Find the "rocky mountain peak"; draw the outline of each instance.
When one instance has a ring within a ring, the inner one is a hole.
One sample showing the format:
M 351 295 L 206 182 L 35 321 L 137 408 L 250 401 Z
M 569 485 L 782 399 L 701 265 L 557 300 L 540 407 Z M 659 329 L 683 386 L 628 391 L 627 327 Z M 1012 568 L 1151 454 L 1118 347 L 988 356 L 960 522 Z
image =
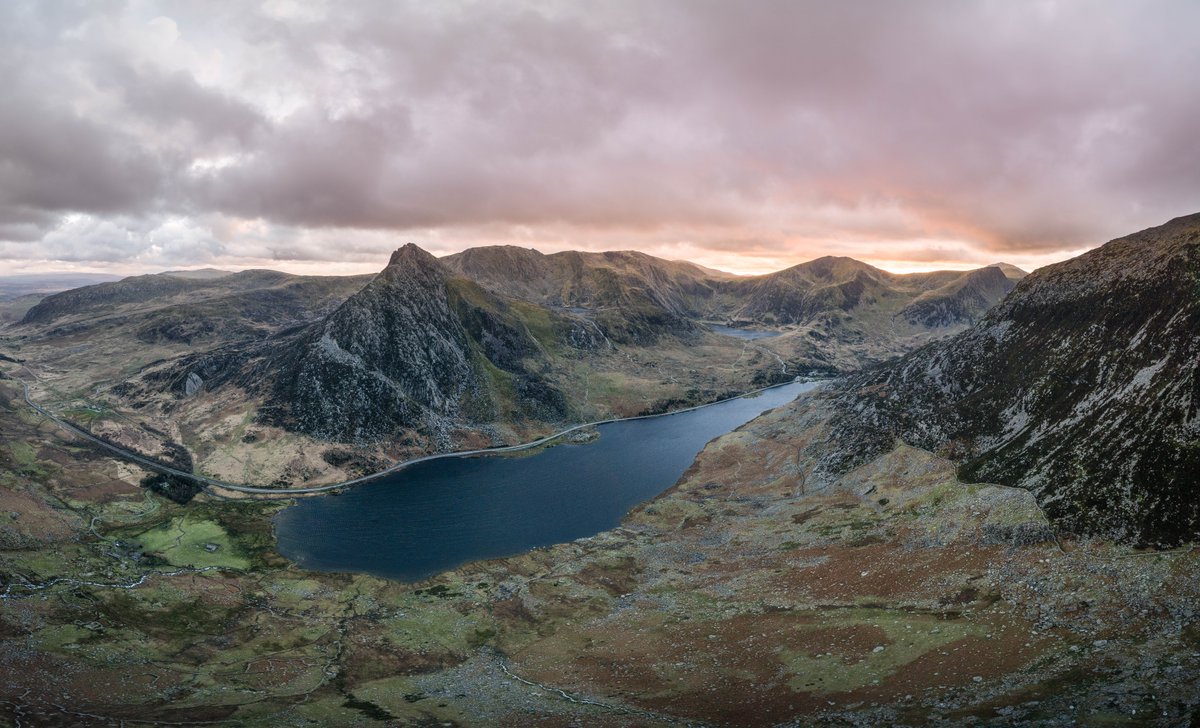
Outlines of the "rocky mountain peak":
M 410 261 L 423 260 L 436 260 L 436 258 L 419 246 L 413 243 L 406 243 L 394 251 L 391 255 L 388 266 L 402 264 Z
M 814 278 L 820 280 L 840 280 L 868 278 L 878 276 L 886 276 L 885 272 L 866 263 L 844 256 L 825 256 L 797 265 L 780 272 L 780 274 L 791 274 Z
M 455 277 L 446 265 L 416 245 L 408 244 L 394 252 L 386 269 L 325 319 L 312 324 L 277 360 L 276 397 L 286 405 L 280 416 L 281 423 L 323 438 L 360 441 L 389 436 L 405 428 L 426 430 L 443 441 L 456 424 L 494 417 L 500 389 L 516 391 L 516 407 L 529 416 L 558 419 L 566 407 L 559 392 L 524 367 L 524 360 L 539 351 L 529 332 L 496 297 Z
M 419 272 L 427 274 L 438 273 L 445 274 L 446 268 L 436 257 L 414 243 L 407 243 L 392 253 L 387 266 L 383 272 L 399 273 L 404 272 Z
M 989 264 L 989 267 L 999 268 L 1009 279 L 1016 281 L 1026 277 L 1029 273 L 1017 266 L 1006 262 L 998 262 Z

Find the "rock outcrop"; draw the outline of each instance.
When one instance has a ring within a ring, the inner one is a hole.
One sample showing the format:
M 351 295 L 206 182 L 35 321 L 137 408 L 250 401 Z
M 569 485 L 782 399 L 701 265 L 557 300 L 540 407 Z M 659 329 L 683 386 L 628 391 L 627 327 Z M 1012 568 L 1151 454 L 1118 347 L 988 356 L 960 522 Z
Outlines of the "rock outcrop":
M 832 473 L 891 448 L 897 436 L 910 444 L 941 452 L 958 461 L 963 480 L 996 482 L 1030 489 L 1060 528 L 1139 543 L 1171 544 L 1200 537 L 1200 213 L 1113 241 L 1074 259 L 1038 270 L 1023 280 L 1005 300 L 965 333 L 927 346 L 890 365 L 853 377 L 842 386 L 839 418 L 832 434 L 842 456 L 826 463 Z
M 969 272 L 938 288 L 922 293 L 905 306 L 901 314 L 908 322 L 932 328 L 974 323 L 1016 286 L 1000 267 L 990 266 Z
M 461 422 L 485 423 L 499 418 L 498 408 L 513 406 L 522 416 L 559 421 L 567 415 L 565 397 L 524 363 L 539 354 L 539 344 L 503 302 L 469 282 L 452 278 L 451 271 L 429 254 L 410 243 L 394 253 L 386 269 L 325 319 L 311 326 L 274 358 L 277 371 L 272 395 L 280 424 L 326 439 L 357 441 L 376 439 L 405 428 L 426 430 L 440 438 Z

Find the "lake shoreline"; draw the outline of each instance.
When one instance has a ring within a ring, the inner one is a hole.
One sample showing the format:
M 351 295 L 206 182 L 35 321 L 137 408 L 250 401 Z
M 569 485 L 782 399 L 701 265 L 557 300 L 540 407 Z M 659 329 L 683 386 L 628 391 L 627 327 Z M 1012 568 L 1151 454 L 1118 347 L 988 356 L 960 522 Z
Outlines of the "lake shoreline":
M 579 424 L 526 443 L 473 450 L 435 453 L 394 463 L 381 471 L 335 483 L 299 488 L 272 488 L 230 483 L 206 476 L 177 469 L 97 437 L 85 428 L 55 415 L 32 400 L 27 382 L 22 382 L 26 404 L 57 425 L 116 456 L 146 469 L 200 485 L 208 495 L 219 498 L 240 500 L 247 496 L 253 499 L 288 498 L 326 493 L 354 487 L 397 472 L 420 463 L 451 457 L 465 457 L 516 452 L 544 445 L 564 436 L 589 427 L 682 414 L 743 398 L 799 382 L 831 381 L 832 378 L 810 377 L 797 377 L 791 381 L 774 384 L 715 401 L 668 412 L 603 420 Z M 230 495 L 219 490 L 231 491 L 242 495 Z
M 374 488 L 347 488 L 335 498 L 298 498 L 272 518 L 278 553 L 302 568 L 319 571 L 366 573 L 407 582 L 418 581 L 462 563 L 503 557 L 588 536 L 616 527 L 632 509 L 673 487 L 708 442 L 822 385 L 822 381 L 792 381 L 717 402 L 659 415 L 646 415 L 575 426 L 566 431 L 527 444 L 466 453 L 447 453 L 410 462 L 372 479 Z M 585 442 L 571 442 L 570 434 L 595 428 L 600 436 Z

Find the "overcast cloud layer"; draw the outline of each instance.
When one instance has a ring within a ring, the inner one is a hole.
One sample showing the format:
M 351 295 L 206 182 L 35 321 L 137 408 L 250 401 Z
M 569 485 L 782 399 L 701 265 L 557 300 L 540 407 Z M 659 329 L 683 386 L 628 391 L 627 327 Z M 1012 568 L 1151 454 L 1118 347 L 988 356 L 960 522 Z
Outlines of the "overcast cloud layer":
M 478 244 L 511 243 L 551 250 L 632 248 L 740 271 L 771 270 L 825 254 L 851 255 L 897 269 L 980 264 L 1002 259 L 1032 267 L 1200 208 L 1199 2 L 717 2 L 284 2 L 33 2 L 0 3 L 0 266 L 12 270 L 81 268 L 124 272 L 201 265 L 334 272 L 376 270 L 397 245 L 409 240 L 441 254 Z

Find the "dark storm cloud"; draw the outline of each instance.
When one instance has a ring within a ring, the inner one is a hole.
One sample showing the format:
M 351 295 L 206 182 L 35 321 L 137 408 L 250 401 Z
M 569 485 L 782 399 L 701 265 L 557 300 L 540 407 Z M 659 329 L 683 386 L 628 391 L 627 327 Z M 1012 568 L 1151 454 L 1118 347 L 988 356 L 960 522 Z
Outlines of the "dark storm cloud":
M 5 66 L 5 102 L 0 107 L 0 217 L 2 223 L 39 223 L 53 219 L 55 213 L 73 211 L 111 213 L 138 210 L 155 197 L 168 171 L 165 161 L 148 152 L 137 138 L 126 131 L 74 110 L 68 100 L 55 98 L 44 79 L 37 78 L 37 69 L 14 68 L 9 62 Z
M 323 112 L 297 112 L 273 127 L 257 147 L 235 165 L 197 178 L 192 189 L 196 196 L 209 206 L 245 217 L 261 217 L 291 223 L 321 226 L 375 227 L 398 223 L 402 218 L 409 224 L 421 222 L 419 210 L 404 214 L 406 206 L 403 196 L 392 199 L 385 187 L 394 180 L 396 162 L 403 157 L 411 130 L 404 109 L 374 110 L 370 115 L 332 118 Z
M 225 94 L 201 86 L 190 73 L 181 70 L 165 73 L 155 69 L 138 69 L 125 62 L 108 58 L 98 60 L 94 77 L 98 83 L 113 90 L 122 100 L 127 111 L 154 125 L 167 128 L 187 126 L 197 142 L 230 140 L 243 144 L 252 143 L 254 133 L 262 128 L 264 120 L 249 104 L 236 100 Z
M 106 257 L 123 248 L 137 255 L 167 236 L 210 227 L 194 241 L 203 251 L 217 237 L 226 252 L 240 244 L 225 218 L 259 220 L 280 230 L 261 234 L 263 249 L 319 256 L 322 249 L 269 240 L 286 231 L 319 229 L 437 231 L 461 241 L 494 242 L 512 235 L 645 238 L 647 248 L 687 239 L 696 249 L 787 257 L 879 245 L 874 257 L 984 259 L 1018 253 L 1053 255 L 1195 210 L 1200 199 L 1200 97 L 1193 88 L 1200 48 L 1191 36 L 1200 23 L 1200 4 L 1189 2 L 774 2 L 288 3 L 281 0 L 253 9 L 242 3 L 83 4 L 10 2 L 0 13 L 0 68 L 9 98 L 0 110 L 0 232 L 6 248 L 54 258 L 69 213 L 89 213 L 117 226 L 92 228 Z M 391 242 L 363 233 L 364 248 Z M 180 217 L 195 224 L 171 227 L 162 221 Z

